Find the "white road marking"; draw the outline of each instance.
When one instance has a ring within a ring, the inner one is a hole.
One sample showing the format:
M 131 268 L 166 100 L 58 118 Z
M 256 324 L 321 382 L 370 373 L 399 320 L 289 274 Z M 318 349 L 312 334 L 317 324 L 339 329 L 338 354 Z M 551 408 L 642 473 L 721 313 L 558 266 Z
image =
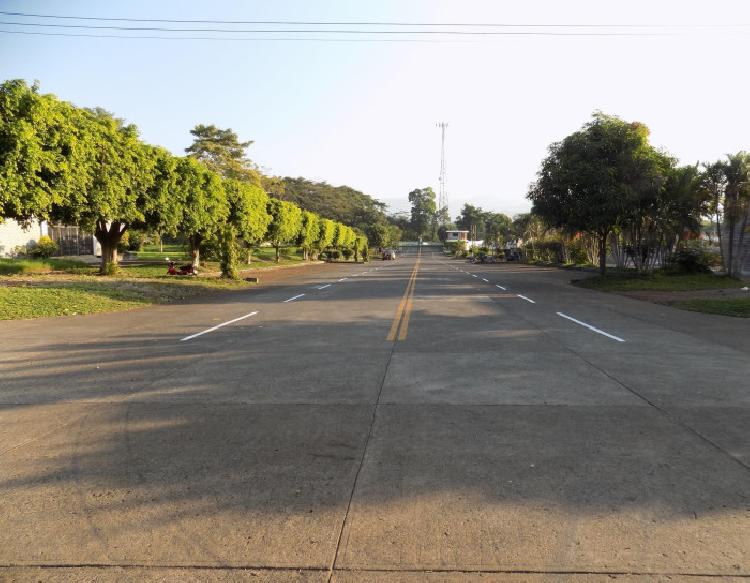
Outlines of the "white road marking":
M 348 279 L 349 278 L 345 277 L 338 280 L 340 282 L 344 281 Z
M 331 287 L 332 284 L 327 284 L 316 288 L 319 290 L 325 289 L 329 287 Z
M 534 302 L 536 301 L 532 300 L 526 296 L 520 294 L 516 294 L 518 297 L 530 303 L 536 303 Z
M 471 274 L 471 276 L 476 278 L 479 277 L 475 274 Z
M 288 299 L 283 301 L 283 303 L 287 303 L 295 300 L 305 295 L 306 294 L 302 293 L 294 296 Z
M 576 323 L 582 326 L 587 328 L 593 332 L 600 334 L 614 340 L 621 342 L 625 342 L 625 340 L 621 338 L 601 330 L 591 325 L 584 322 L 580 321 L 561 312 L 556 312 L 557 315 L 561 317 Z
M 500 285 L 496 284 L 496 287 L 504 291 L 507 291 L 506 288 Z
M 186 341 L 217 330 L 222 327 L 227 325 L 250 317 L 258 314 L 258 311 L 253 311 L 253 312 L 237 318 L 224 322 L 205 330 L 195 334 L 180 339 L 180 341 Z
M 489 282 L 489 280 L 485 278 L 480 278 L 485 282 Z

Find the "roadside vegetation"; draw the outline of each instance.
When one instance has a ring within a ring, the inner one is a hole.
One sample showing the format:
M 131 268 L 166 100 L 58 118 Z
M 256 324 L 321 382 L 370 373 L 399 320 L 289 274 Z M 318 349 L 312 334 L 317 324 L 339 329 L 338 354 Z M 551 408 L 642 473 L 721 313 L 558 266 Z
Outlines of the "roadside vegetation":
M 712 314 L 736 317 L 750 318 L 750 298 L 740 298 L 736 299 L 725 299 L 721 300 L 701 299 L 688 300 L 675 302 L 671 305 L 682 309 Z
M 589 123 L 560 141 L 552 144 L 526 197 L 532 202 L 532 212 L 511 218 L 466 203 L 454 226 L 469 232 L 469 239 L 483 241 L 477 249 L 464 249 L 453 244 L 445 250 L 455 256 L 486 255 L 538 264 L 587 269 L 597 267 L 601 277 L 578 281 L 576 285 L 604 291 L 675 293 L 673 300 L 668 302 L 661 296 L 656 300 L 688 309 L 743 316 L 744 297 L 678 297 L 679 293 L 745 288 L 748 284 L 739 279 L 750 263 L 750 153 L 739 152 L 717 161 L 679 167 L 675 158 L 650 144 L 648 127 L 596 111 Z
M 648 290 L 655 291 L 683 291 L 743 288 L 746 284 L 739 279 L 707 273 L 688 274 L 659 272 L 649 274 L 625 273 L 615 273 L 578 280 L 574 280 L 574 284 L 580 287 L 602 291 L 619 292 Z
M 37 87 L 16 79 L 0 84 L 0 222 L 9 218 L 24 224 L 42 220 L 76 226 L 95 235 L 102 251 L 98 267 L 73 260 L 50 258 L 58 252 L 56 243 L 44 236 L 36 244 L 17 250 L 15 258 L 0 260 L 0 289 L 3 301 L 2 318 L 89 313 L 177 299 L 209 290 L 243 287 L 242 272 L 321 259 L 367 261 L 369 241 L 366 232 L 387 223 L 382 204 L 351 188 L 264 176 L 245 154 L 252 141 L 242 142 L 232 130 L 199 124 L 191 132 L 193 139 L 184 156 L 175 156 L 164 149 L 141 142 L 136 128 L 102 109 L 84 109 L 39 92 Z M 347 196 L 350 200 L 331 218 L 296 204 L 293 200 L 327 213 Z M 174 272 L 199 272 L 198 276 L 167 275 L 167 261 L 175 262 Z M 325 205 L 309 196 L 308 188 L 329 196 Z

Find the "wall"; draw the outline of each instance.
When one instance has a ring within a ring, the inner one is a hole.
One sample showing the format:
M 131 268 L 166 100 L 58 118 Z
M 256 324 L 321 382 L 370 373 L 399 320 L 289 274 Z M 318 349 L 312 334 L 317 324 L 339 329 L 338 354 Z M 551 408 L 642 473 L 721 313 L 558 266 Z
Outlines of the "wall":
M 0 223 L 0 257 L 7 257 L 19 246 L 28 246 L 37 241 L 40 236 L 47 234 L 47 223 L 34 221 L 28 229 L 24 230 L 16 221 L 8 219 Z

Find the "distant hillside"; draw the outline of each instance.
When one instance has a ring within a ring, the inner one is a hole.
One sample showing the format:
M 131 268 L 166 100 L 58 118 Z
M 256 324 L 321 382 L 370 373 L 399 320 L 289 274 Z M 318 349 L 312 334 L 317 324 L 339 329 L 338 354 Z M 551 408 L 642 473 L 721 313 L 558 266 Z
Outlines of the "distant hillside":
M 321 215 L 364 230 L 367 226 L 385 221 L 385 204 L 357 190 L 347 186 L 333 186 L 324 182 L 313 182 L 301 177 L 263 177 L 263 186 L 272 196 L 292 202 L 304 209 L 315 212 Z

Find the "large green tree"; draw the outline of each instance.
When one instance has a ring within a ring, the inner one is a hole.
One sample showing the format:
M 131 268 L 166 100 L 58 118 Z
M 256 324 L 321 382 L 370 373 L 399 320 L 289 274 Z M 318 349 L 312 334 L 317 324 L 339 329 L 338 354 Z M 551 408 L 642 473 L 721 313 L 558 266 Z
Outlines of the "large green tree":
M 269 197 L 263 189 L 256 185 L 227 178 L 223 183 L 229 207 L 229 221 L 235 228 L 236 232 L 243 241 L 247 251 L 247 260 L 249 264 L 252 258 L 251 247 L 261 242 L 267 231 L 271 218 L 268 212 Z
M 270 199 L 268 205 L 268 213 L 272 218 L 268 228 L 266 238 L 271 242 L 275 249 L 275 260 L 279 263 L 280 255 L 280 246 L 293 242 L 299 234 L 302 228 L 302 210 L 297 206 L 291 203 L 274 199 Z
M 320 230 L 320 217 L 316 214 L 309 211 L 302 211 L 302 225 L 297 240 L 297 244 L 303 249 L 303 257 L 305 260 L 309 259 L 318 241 Z
M 325 218 L 320 221 L 319 228 L 319 233 L 317 241 L 317 247 L 322 250 L 332 246 L 334 242 L 336 234 L 336 222 L 330 219 Z
M 0 84 L 0 222 L 5 218 L 12 218 L 24 223 L 34 218 L 43 219 L 48 217 L 53 205 L 63 205 L 72 193 L 86 189 L 89 177 L 88 167 L 89 160 L 85 145 L 87 141 L 83 131 L 83 124 L 75 123 L 79 113 L 73 106 L 50 95 L 39 94 L 37 85 L 28 86 L 23 80 L 10 80 Z
M 649 130 L 643 124 L 625 122 L 617 117 L 596 113 L 591 121 L 562 141 L 552 145 L 528 197 L 533 202 L 533 211 L 552 226 L 595 234 L 599 243 L 599 267 L 602 274 L 606 272 L 607 240 L 610 233 L 629 218 L 628 214 L 646 190 L 657 188 L 656 184 L 660 179 L 661 160 L 648 141 Z
M 414 189 L 409 193 L 408 198 L 411 205 L 410 226 L 413 231 L 418 238 L 427 236 L 435 224 L 435 218 L 437 210 L 436 196 L 433 190 L 429 187 L 418 189 Z
M 241 142 L 238 136 L 231 128 L 222 129 L 212 125 L 198 124 L 190 132 L 194 139 L 192 144 L 184 151 L 190 156 L 204 163 L 207 167 L 225 178 L 246 182 L 261 186 L 261 177 L 255 165 L 246 155 L 246 150 L 254 141 Z
M 207 168 L 201 163 L 192 158 L 187 157 L 180 159 L 177 165 L 178 187 L 182 192 L 184 199 L 180 221 L 179 230 L 187 236 L 190 245 L 192 266 L 197 269 L 200 264 L 200 247 L 207 240 L 217 237 L 228 220 L 230 210 L 223 184 L 219 175 Z
M 126 231 L 132 227 L 140 228 L 155 227 L 162 222 L 162 216 L 169 211 L 149 202 L 154 193 L 155 180 L 158 155 L 154 149 L 139 142 L 136 126 L 127 125 L 104 110 L 75 110 L 75 122 L 80 128 L 88 162 L 86 170 L 86 187 L 72 193 L 63 204 L 53 205 L 51 217 L 64 222 L 80 225 L 86 229 L 93 231 L 101 247 L 100 273 L 111 273 L 117 266 L 117 246 Z M 161 195 L 171 198 L 175 192 L 170 191 Z M 148 217 L 144 212 L 150 210 Z
M 480 207 L 465 203 L 459 215 L 456 219 L 456 225 L 458 229 L 469 231 L 470 236 L 475 236 L 477 240 L 484 240 L 485 236 L 485 225 L 487 213 Z

